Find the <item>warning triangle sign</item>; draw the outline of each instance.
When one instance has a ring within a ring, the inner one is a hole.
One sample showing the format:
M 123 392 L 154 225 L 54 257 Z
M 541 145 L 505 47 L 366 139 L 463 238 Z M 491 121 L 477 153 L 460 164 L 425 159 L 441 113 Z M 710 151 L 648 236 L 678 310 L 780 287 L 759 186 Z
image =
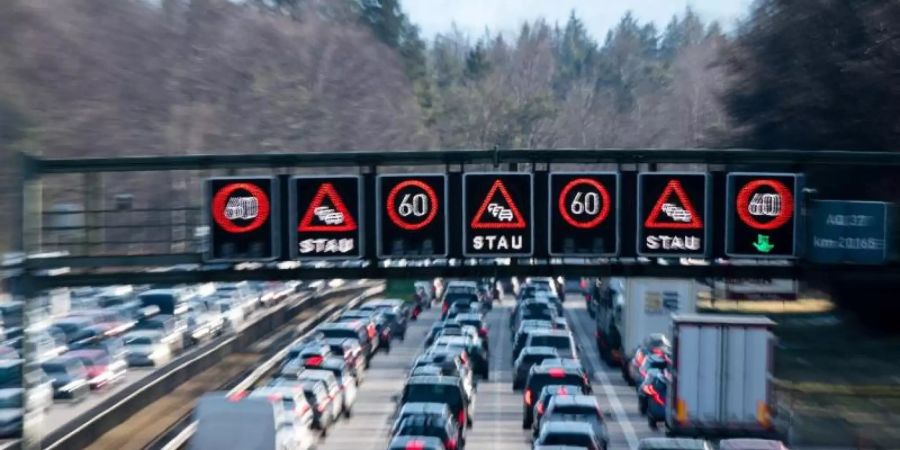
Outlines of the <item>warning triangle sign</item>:
M 471 229 L 522 229 L 526 228 L 526 222 L 502 181 L 503 180 L 497 179 L 492 186 L 472 220 L 471 225 Z
M 668 183 L 645 221 L 644 226 L 650 229 L 703 229 L 703 223 L 682 185 L 678 179 L 672 179 Z
M 326 182 L 321 184 L 298 226 L 298 232 L 345 232 L 357 230 L 357 225 L 342 199 L 331 183 Z M 326 196 L 331 206 L 325 203 Z

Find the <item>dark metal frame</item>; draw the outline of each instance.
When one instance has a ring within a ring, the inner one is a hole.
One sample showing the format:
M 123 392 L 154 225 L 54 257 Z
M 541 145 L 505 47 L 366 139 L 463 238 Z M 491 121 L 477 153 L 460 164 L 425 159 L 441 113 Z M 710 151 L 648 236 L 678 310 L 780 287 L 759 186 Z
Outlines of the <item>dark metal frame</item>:
M 457 167 L 464 173 L 466 164 L 514 165 L 518 163 L 530 163 L 535 174 L 547 173 L 552 163 L 613 163 L 620 164 L 695 163 L 715 165 L 759 165 L 789 171 L 799 167 L 870 166 L 900 166 L 900 152 L 884 152 L 710 149 L 676 150 L 666 149 L 512 150 L 396 151 L 332 152 L 292 154 L 263 154 L 197 155 L 63 159 L 44 159 L 22 154 L 23 193 L 27 184 L 50 174 L 144 171 L 161 171 L 309 167 L 356 167 L 374 179 L 379 168 L 414 165 L 443 165 L 448 168 Z M 202 266 L 200 253 L 79 256 L 27 260 L 19 267 L 30 281 L 23 284 L 37 290 L 58 286 L 115 284 L 126 278 L 133 283 L 182 282 L 245 279 L 356 278 L 375 278 L 449 276 L 477 276 L 487 274 L 557 275 L 561 273 L 591 275 L 637 275 L 679 277 L 752 277 L 757 276 L 900 277 L 900 265 L 856 268 L 851 267 L 796 264 L 788 266 L 758 265 L 739 266 L 720 264 L 690 266 L 653 264 L 625 258 L 583 260 L 585 264 L 561 264 L 561 260 L 514 260 L 511 266 L 465 265 L 458 258 L 455 265 L 423 267 L 380 267 L 377 259 L 364 260 L 362 266 L 281 270 L 264 267 L 256 270 L 237 270 L 233 269 L 149 272 L 138 269 L 186 264 Z M 71 266 L 75 273 L 53 276 L 41 275 L 40 270 Z M 88 269 L 116 268 L 102 273 L 89 273 Z

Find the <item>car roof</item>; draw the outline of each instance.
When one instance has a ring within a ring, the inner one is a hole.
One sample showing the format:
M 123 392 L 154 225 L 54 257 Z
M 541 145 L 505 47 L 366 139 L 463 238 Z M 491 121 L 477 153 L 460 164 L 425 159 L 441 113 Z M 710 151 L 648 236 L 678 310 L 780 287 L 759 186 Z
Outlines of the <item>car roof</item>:
M 782 442 L 775 440 L 752 438 L 735 438 L 733 439 L 724 439 L 719 442 L 719 450 L 787 450 L 787 448 Z
M 575 433 L 594 434 L 594 425 L 586 422 L 572 421 L 550 421 L 550 422 L 541 422 L 541 430 L 551 433 L 555 432 L 566 433 Z
M 574 393 L 573 395 L 561 395 L 553 396 L 550 403 L 560 406 L 600 406 L 594 396 Z M 581 392 L 579 390 L 575 392 Z
M 581 369 L 571 366 L 552 366 L 536 365 L 531 367 L 531 373 L 538 373 L 542 374 L 544 373 L 548 373 L 552 370 L 561 370 L 567 374 L 572 374 L 581 375 Z
M 550 328 L 537 328 L 534 334 L 545 336 L 559 336 L 572 337 L 569 331 L 565 330 Z
M 641 440 L 638 448 L 641 450 L 701 450 L 709 448 L 707 442 L 699 439 L 681 438 L 660 438 L 645 438 Z
M 541 397 L 545 394 L 556 395 L 554 391 L 564 388 L 571 391 L 572 394 L 567 395 L 574 395 L 581 392 L 581 387 L 576 385 L 566 384 L 548 384 L 542 388 L 541 393 Z
M 401 409 L 401 415 L 406 414 L 413 414 L 430 413 L 441 414 L 449 412 L 449 408 L 445 403 L 427 402 L 411 402 L 403 405 Z
M 459 381 L 459 377 L 447 376 L 440 376 L 427 375 L 423 376 L 413 376 L 408 379 L 406 385 L 415 384 L 438 384 L 447 385 L 458 386 Z
M 522 349 L 522 354 L 535 354 L 554 355 L 558 355 L 558 352 L 556 348 L 547 346 L 527 346 Z
M 327 322 L 319 325 L 318 328 L 321 329 L 354 329 L 358 328 L 362 326 L 362 322 L 354 320 L 355 321 L 339 322 Z

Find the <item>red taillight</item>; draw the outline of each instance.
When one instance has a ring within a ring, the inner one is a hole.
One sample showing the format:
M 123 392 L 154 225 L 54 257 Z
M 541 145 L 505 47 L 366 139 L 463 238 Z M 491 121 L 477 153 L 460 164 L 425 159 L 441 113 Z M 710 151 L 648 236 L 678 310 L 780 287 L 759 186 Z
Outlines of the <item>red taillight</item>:
M 449 450 L 456 450 L 457 446 L 457 444 L 456 439 L 450 438 L 449 438 L 447 442 L 446 449 Z
M 375 325 L 370 325 L 367 327 L 367 331 L 370 338 L 372 338 L 376 337 L 377 333 L 377 331 L 374 326 Z
M 643 364 L 645 357 L 642 351 L 638 350 L 635 355 L 635 362 L 637 366 L 641 366 Z
M 557 391 L 557 395 L 568 395 L 568 391 L 566 387 L 560 387 Z
M 247 391 L 239 391 L 227 397 L 227 400 L 233 402 L 237 402 L 247 397 L 248 393 Z
M 666 404 L 662 398 L 652 385 L 646 384 L 643 388 L 644 393 L 653 399 L 656 403 L 660 405 Z
M 524 398 L 526 405 L 531 406 L 532 404 L 532 393 L 531 389 L 529 389 L 525 391 Z
M 538 403 L 536 407 L 537 413 L 538 415 L 542 415 L 544 411 L 544 407 L 543 403 Z
M 486 327 L 482 327 L 479 331 L 479 335 L 481 336 L 485 336 L 488 334 L 488 330 Z
M 587 281 L 583 279 L 580 282 L 580 287 L 583 289 L 587 287 Z
M 412 440 L 407 443 L 405 447 L 405 450 L 425 450 L 425 446 L 423 442 L 421 441 L 416 440 Z
M 647 372 L 645 368 L 641 367 L 639 371 L 641 376 L 641 377 L 646 378 L 647 374 Z
M 548 374 L 553 378 L 563 378 L 565 375 L 565 371 L 561 368 L 552 368 L 548 370 Z
M 449 304 L 448 306 L 445 302 L 442 307 L 442 315 L 447 313 L 447 312 L 449 308 Z
M 461 409 L 458 414 L 458 421 L 460 425 L 461 426 L 465 426 L 467 422 L 466 410 L 465 409 Z
M 306 357 L 305 363 L 306 365 L 313 366 L 320 366 L 323 361 L 323 357 L 321 356 L 312 356 L 307 358 Z

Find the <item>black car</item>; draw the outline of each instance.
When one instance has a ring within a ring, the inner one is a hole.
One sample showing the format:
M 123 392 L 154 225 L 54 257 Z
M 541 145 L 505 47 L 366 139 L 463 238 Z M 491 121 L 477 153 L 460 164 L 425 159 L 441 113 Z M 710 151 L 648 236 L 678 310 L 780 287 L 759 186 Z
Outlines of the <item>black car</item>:
M 355 309 L 345 311 L 333 321 L 338 323 L 355 322 L 363 323 L 366 328 L 372 342 L 373 351 L 377 351 L 382 346 L 390 342 L 383 342 L 382 335 L 386 322 L 377 310 L 363 310 Z
M 577 359 L 578 356 L 575 344 L 570 333 L 566 330 L 548 329 L 541 329 L 531 333 L 530 332 L 525 344 L 526 347 L 538 346 L 551 347 L 555 348 L 562 358 L 568 358 Z
M 603 416 L 596 398 L 590 395 L 558 395 L 552 396 L 546 409 L 542 416 L 541 423 L 542 428 L 548 424 L 558 422 L 577 422 L 590 424 L 594 430 L 594 435 L 605 449 L 609 440 Z M 538 431 L 535 436 L 539 435 Z
M 535 447 L 558 445 L 572 446 L 589 450 L 605 450 L 603 443 L 595 436 L 593 426 L 588 423 L 569 421 L 556 421 L 558 422 L 545 423 L 541 430 L 539 435 L 535 441 Z
M 473 293 L 466 293 L 460 292 L 458 293 L 448 293 L 444 298 L 442 305 L 442 318 L 445 317 L 449 309 L 455 304 L 471 304 L 473 303 L 478 304 L 479 302 L 477 294 Z
M 526 347 L 520 352 L 519 356 L 514 362 L 514 370 L 512 387 L 514 391 L 521 389 L 525 382 L 532 366 L 540 363 L 544 360 L 550 358 L 558 358 L 559 355 L 555 348 L 538 346 L 539 347 Z
M 469 409 L 470 405 L 460 379 L 455 377 L 416 376 L 408 379 L 403 391 L 400 402 L 401 405 L 413 402 L 441 403 L 446 404 L 458 422 L 461 429 L 465 425 L 472 426 L 473 417 Z
M 435 437 L 441 440 L 446 450 L 455 450 L 464 448 L 463 443 L 459 441 L 459 428 L 452 416 L 450 417 L 444 417 L 428 415 L 413 415 L 402 420 L 395 431 L 395 436 L 420 436 Z
M 44 361 L 40 366 L 43 370 L 52 381 L 52 386 L 54 391 L 53 395 L 54 399 L 78 400 L 87 395 L 90 389 L 88 381 L 89 376 L 83 363 L 78 358 L 65 356 L 61 356 Z
M 374 309 L 382 313 L 388 320 L 392 336 L 404 341 L 410 313 L 409 305 L 405 301 L 398 299 L 378 299 L 366 302 L 360 309 Z
M 542 366 L 533 366 L 526 381 L 523 396 L 523 418 L 522 427 L 527 428 L 531 427 L 533 419 L 533 411 L 534 403 L 544 386 L 551 385 L 576 385 L 581 386 L 582 393 L 587 394 L 593 393 L 589 380 L 582 370 L 578 368 L 550 366 Z

